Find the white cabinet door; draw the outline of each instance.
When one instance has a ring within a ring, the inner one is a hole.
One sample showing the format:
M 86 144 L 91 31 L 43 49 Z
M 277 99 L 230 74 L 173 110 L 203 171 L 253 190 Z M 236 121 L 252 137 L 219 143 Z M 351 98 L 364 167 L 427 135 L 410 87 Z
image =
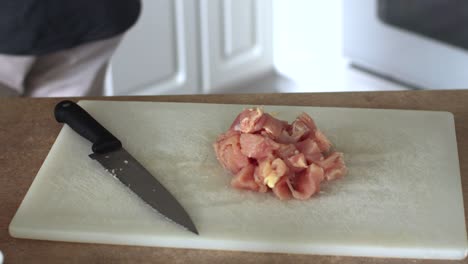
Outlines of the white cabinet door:
M 136 25 L 125 35 L 123 40 L 113 57 L 111 63 L 111 68 L 112 88 L 106 87 L 107 95 L 139 95 L 191 93 L 197 93 L 200 86 L 200 75 L 197 70 L 197 60 L 198 48 L 196 36 L 196 17 L 197 13 L 196 0 L 143 0 L 142 12 Z M 106 83 L 110 83 L 108 78 Z
M 208 93 L 221 90 L 256 76 L 272 69 L 273 65 L 272 36 L 272 0 L 199 0 L 200 19 L 201 47 L 202 84 L 204 93 Z
M 137 23 L 126 35 L 113 57 L 106 79 L 106 95 L 128 95 L 187 94 L 218 92 L 227 87 L 231 87 L 272 69 L 273 65 L 272 36 L 272 0 L 143 0 L 142 13 Z

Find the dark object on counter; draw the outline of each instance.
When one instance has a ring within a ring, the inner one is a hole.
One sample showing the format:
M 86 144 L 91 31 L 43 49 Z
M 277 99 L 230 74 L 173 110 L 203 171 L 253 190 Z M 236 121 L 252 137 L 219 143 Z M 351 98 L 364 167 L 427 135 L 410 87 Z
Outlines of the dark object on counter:
M 468 23 L 468 1 L 464 0 L 378 0 L 378 16 L 384 23 L 431 38 L 459 47 L 468 51 L 468 30 L 466 30 Z

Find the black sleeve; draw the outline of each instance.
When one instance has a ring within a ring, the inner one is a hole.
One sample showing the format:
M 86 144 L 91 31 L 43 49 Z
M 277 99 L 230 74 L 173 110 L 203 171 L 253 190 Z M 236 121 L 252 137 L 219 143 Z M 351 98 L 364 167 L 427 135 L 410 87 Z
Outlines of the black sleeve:
M 141 0 L 0 0 L 0 53 L 16 55 L 41 55 L 60 50 L 74 47 L 92 41 L 114 37 L 126 31 L 136 23 L 141 11 Z

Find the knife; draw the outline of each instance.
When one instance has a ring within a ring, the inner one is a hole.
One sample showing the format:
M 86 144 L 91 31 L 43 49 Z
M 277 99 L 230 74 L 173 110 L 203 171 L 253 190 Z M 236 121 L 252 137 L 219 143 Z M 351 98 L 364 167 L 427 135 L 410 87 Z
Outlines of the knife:
M 93 143 L 92 148 L 93 153 L 89 155 L 90 158 L 99 162 L 103 167 L 154 209 L 168 219 L 178 224 L 192 232 L 198 235 L 197 229 L 186 211 L 167 189 L 152 175 L 129 153 L 123 148 L 122 143 L 87 112 L 77 104 L 68 100 L 64 100 L 57 104 L 54 111 L 55 119 L 60 123 L 65 123 L 80 135 Z

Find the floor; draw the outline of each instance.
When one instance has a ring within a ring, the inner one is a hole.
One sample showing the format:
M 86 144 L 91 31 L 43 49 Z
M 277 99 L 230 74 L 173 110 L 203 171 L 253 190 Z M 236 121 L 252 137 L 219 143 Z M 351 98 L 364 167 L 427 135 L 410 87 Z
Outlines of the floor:
M 313 92 L 332 92 L 367 91 L 382 91 L 403 90 L 416 89 L 397 82 L 384 77 L 374 74 L 353 65 L 349 65 L 337 72 L 341 77 L 328 80 L 311 78 L 300 83 L 288 76 L 278 72 L 276 70 L 252 80 L 244 82 L 235 86 L 226 88 L 226 90 L 219 91 L 218 93 L 290 93 Z
M 357 91 L 400 90 L 413 89 L 407 86 L 353 65 L 342 53 L 342 27 L 341 0 L 326 1 L 295 0 L 293 5 L 291 1 L 279 0 L 273 0 L 273 12 L 274 66 L 275 70 L 253 80 L 247 81 L 228 88 L 222 93 L 236 93 L 301 92 L 324 92 Z

